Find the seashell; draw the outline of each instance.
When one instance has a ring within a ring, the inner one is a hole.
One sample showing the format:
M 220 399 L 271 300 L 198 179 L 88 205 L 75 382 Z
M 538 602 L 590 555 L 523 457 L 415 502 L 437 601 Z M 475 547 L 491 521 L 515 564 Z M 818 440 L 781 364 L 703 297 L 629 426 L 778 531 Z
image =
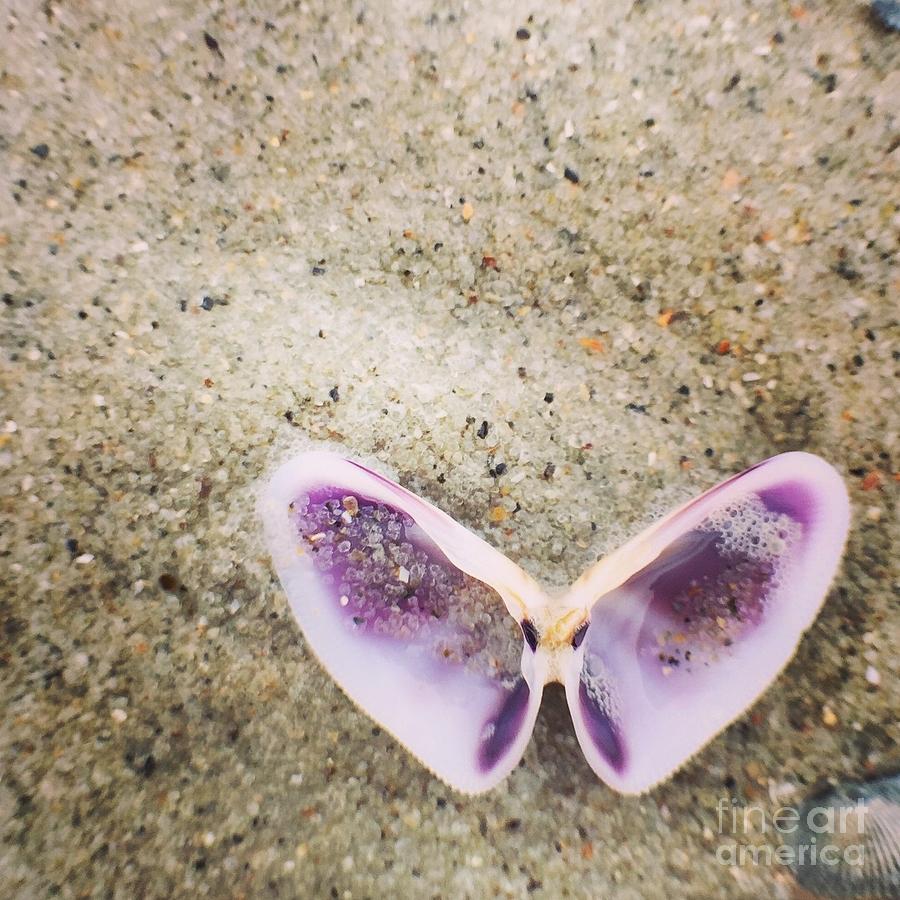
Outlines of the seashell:
M 870 8 L 873 16 L 885 31 L 900 31 L 900 4 L 895 0 L 872 0 Z
M 839 563 L 850 519 L 845 486 L 834 468 L 812 454 L 788 452 L 729 479 L 668 516 L 586 571 L 564 595 L 551 597 L 519 567 L 437 508 L 364 465 L 329 452 L 303 453 L 280 468 L 262 492 L 260 510 L 271 555 L 292 610 L 312 650 L 342 689 L 438 776 L 462 792 L 477 793 L 497 785 L 519 761 L 532 732 L 545 682 L 563 682 L 579 743 L 595 773 L 617 791 L 639 794 L 667 777 L 742 712 L 766 689 L 793 654 L 799 639 L 815 617 Z
M 900 898 L 900 775 L 893 775 L 863 782 L 848 781 L 812 794 L 800 807 L 797 830 L 791 834 L 791 869 L 799 885 L 817 897 L 826 898 Z

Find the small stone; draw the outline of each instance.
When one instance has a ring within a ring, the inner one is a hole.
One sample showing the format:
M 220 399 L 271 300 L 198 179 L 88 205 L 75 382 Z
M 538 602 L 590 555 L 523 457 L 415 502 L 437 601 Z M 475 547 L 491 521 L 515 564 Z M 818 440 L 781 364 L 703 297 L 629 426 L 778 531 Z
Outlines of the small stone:
M 828 705 L 824 705 L 822 711 L 822 721 L 825 726 L 829 728 L 834 728 L 838 723 L 838 717 Z
M 207 32 L 205 30 L 203 34 L 205 44 L 209 50 L 221 59 L 225 59 L 217 39 Z
M 880 472 L 876 470 L 867 472 L 862 481 L 861 486 L 864 491 L 871 491 L 879 488 L 882 481 L 882 477 Z
M 30 148 L 30 152 L 42 160 L 47 159 L 50 154 L 50 149 L 46 143 L 40 143 Z
M 761 765 L 756 761 L 750 761 L 745 766 L 745 771 L 748 777 L 754 781 L 760 782 L 763 777 L 763 771 Z
M 111 712 L 111 717 L 116 723 L 120 724 L 125 722 L 127 718 L 127 713 L 124 709 L 118 708 L 114 708 Z
M 475 212 L 474 208 L 471 203 L 465 202 L 462 207 L 461 213 L 463 221 L 467 223 L 473 218 Z
M 170 592 L 174 592 L 178 586 L 178 581 L 174 576 L 169 573 L 164 573 L 159 576 L 158 582 L 160 587 L 165 591 Z
M 881 682 L 881 676 L 879 671 L 873 666 L 871 665 L 867 667 L 865 675 L 867 681 L 874 686 L 879 686 Z
M 95 558 L 93 554 L 88 553 L 84 553 L 76 557 L 74 561 L 77 564 L 82 565 L 86 565 L 92 562 Z
M 492 523 L 498 524 L 506 520 L 508 516 L 508 511 L 503 507 L 498 505 L 491 508 L 489 512 L 489 518 Z
M 728 169 L 723 176 L 721 183 L 721 189 L 724 191 L 732 191 L 738 187 L 742 180 L 740 173 L 733 169 Z

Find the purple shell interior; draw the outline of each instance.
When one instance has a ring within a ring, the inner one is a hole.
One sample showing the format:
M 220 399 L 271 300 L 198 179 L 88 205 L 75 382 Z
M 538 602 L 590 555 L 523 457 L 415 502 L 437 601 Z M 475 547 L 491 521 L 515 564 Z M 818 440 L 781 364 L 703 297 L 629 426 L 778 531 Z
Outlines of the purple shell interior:
M 638 689 L 656 706 L 679 702 L 688 716 L 691 690 L 697 684 L 709 684 L 705 678 L 695 682 L 695 676 L 710 673 L 719 661 L 731 656 L 740 643 L 766 624 L 775 594 L 789 576 L 791 565 L 802 549 L 815 509 L 811 494 L 797 483 L 755 494 L 747 494 L 714 510 L 700 524 L 676 538 L 656 559 L 603 599 L 600 628 L 587 630 L 579 696 L 588 731 L 601 754 L 614 769 L 621 770 L 627 763 L 628 750 L 620 729 L 622 706 L 629 692 Z M 631 644 L 637 656 L 640 684 L 622 684 L 614 668 L 612 648 Z
M 586 726 L 591 739 L 607 763 L 617 772 L 622 773 L 627 763 L 624 739 L 610 701 L 612 685 L 601 676 L 589 674 L 590 670 L 583 670 L 579 686 L 579 701 Z
M 521 673 L 522 632 L 494 589 L 456 568 L 408 513 L 341 487 L 323 487 L 296 497 L 289 508 L 297 535 L 310 552 L 315 570 L 335 613 L 344 618 L 349 653 L 354 653 L 356 641 L 377 641 L 379 653 L 395 653 L 414 677 L 427 672 L 429 678 L 464 677 L 490 681 L 497 689 L 497 706 L 483 725 L 475 760 L 483 771 L 491 770 L 516 738 L 528 707 L 529 689 Z
M 770 512 L 786 515 L 803 526 L 804 530 L 808 530 L 813 523 L 817 514 L 819 505 L 811 485 L 797 481 L 783 483 L 766 489 L 758 494 L 759 498 Z

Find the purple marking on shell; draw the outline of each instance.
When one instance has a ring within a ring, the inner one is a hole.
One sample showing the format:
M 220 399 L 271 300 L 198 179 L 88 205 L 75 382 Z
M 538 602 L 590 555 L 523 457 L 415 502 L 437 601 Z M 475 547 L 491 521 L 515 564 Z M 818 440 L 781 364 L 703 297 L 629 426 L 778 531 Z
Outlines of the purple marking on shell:
M 397 641 L 425 653 L 441 663 L 463 667 L 467 672 L 492 679 L 512 692 L 520 678 L 521 632 L 497 593 L 487 585 L 456 568 L 411 517 L 397 509 L 336 487 L 325 487 L 296 498 L 290 507 L 298 535 L 310 551 L 317 573 L 345 617 L 347 628 L 357 634 Z
M 527 619 L 523 619 L 520 625 L 525 640 L 532 652 L 536 651 L 539 640 L 539 636 L 537 630 L 532 622 Z
M 694 529 L 677 539 L 652 564 L 632 578 L 625 587 L 651 599 L 645 611 L 638 639 L 638 654 L 643 659 L 656 659 L 657 665 L 643 667 L 644 676 L 659 675 L 667 678 L 677 672 L 690 673 L 695 667 L 711 665 L 764 620 L 770 598 L 781 584 L 803 531 L 794 519 L 765 505 L 759 496 L 751 494 L 715 512 Z
M 589 625 L 589 622 L 583 622 L 575 631 L 572 637 L 572 648 L 576 650 L 580 647 L 587 633 Z
M 528 707 L 530 696 L 530 690 L 524 678 L 519 677 L 511 693 L 506 696 L 497 714 L 492 716 L 482 733 L 478 757 L 479 766 L 483 772 L 490 771 L 504 756 L 520 732 Z
M 592 688 L 583 671 L 579 686 L 579 700 L 583 717 L 591 739 L 608 764 L 616 771 L 621 773 L 625 769 L 626 763 L 625 747 L 620 730 L 609 709 L 609 703 L 597 698 L 596 690 Z
M 810 485 L 795 481 L 771 487 L 759 492 L 758 496 L 767 509 L 774 513 L 787 516 L 808 530 L 815 520 L 819 505 Z

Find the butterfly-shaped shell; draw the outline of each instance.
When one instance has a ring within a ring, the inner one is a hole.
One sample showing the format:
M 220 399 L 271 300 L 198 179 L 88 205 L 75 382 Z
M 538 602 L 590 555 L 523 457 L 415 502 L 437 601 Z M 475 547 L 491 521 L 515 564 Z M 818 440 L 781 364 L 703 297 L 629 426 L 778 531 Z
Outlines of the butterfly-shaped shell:
M 280 468 L 265 490 L 260 507 L 273 560 L 294 613 L 313 651 L 350 697 L 390 731 L 443 780 L 465 792 L 490 789 L 516 765 L 533 728 L 545 681 L 563 681 L 576 731 L 587 760 L 601 778 L 623 793 L 641 792 L 669 775 L 759 696 L 788 661 L 819 608 L 839 560 L 849 521 L 847 494 L 839 475 L 820 458 L 799 452 L 774 457 L 721 484 L 664 519 L 586 572 L 564 596 L 552 600 L 518 567 L 438 509 L 365 466 L 331 453 L 305 453 Z

